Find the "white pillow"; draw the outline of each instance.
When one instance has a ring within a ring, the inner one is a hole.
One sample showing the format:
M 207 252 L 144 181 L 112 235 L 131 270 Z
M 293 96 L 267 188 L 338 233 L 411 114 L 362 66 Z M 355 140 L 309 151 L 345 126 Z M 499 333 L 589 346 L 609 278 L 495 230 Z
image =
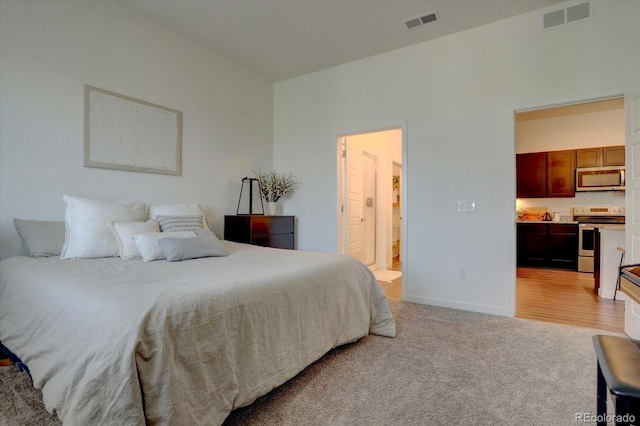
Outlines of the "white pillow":
M 186 238 L 195 237 L 198 235 L 193 231 L 177 231 L 173 232 L 156 232 L 137 234 L 133 234 L 133 239 L 140 254 L 144 262 L 150 262 L 156 260 L 164 259 L 164 254 L 158 242 L 159 239 L 166 238 Z
M 152 232 L 160 232 L 159 222 L 155 221 L 139 222 L 124 222 L 112 221 L 110 224 L 111 228 L 115 235 L 119 248 L 119 255 L 122 259 L 127 260 L 140 259 L 141 257 L 133 238 L 134 234 L 138 234 Z
M 203 228 L 208 230 L 208 225 L 202 208 L 199 203 L 195 203 L 191 204 L 181 204 L 161 205 L 149 206 L 149 220 L 157 220 L 157 216 L 172 216 L 195 215 L 203 215 Z
M 62 199 L 66 202 L 65 221 L 65 242 L 60 257 L 64 259 L 114 257 L 118 255 L 118 243 L 109 225 L 109 221 L 145 221 L 146 205 L 143 203 L 133 203 L 116 201 L 98 200 L 87 198 L 70 196 L 65 194 Z

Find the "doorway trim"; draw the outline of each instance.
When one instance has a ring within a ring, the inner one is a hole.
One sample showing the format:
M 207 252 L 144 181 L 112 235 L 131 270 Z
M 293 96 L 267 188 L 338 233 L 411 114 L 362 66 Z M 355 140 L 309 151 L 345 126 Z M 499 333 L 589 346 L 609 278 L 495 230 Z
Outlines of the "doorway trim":
M 378 228 L 378 199 L 377 195 L 378 187 L 378 159 L 376 155 L 372 154 L 365 150 L 362 154 L 363 160 L 363 176 L 364 178 L 363 185 L 365 189 L 363 196 L 365 200 L 365 210 L 362 212 L 365 219 L 365 228 L 373 226 L 374 232 L 372 242 L 365 233 L 362 239 L 363 243 L 365 265 L 369 266 L 377 264 L 377 252 Z M 373 207 L 373 217 L 366 217 L 367 209 L 369 205 L 369 196 L 372 192 L 371 207 Z M 373 161 L 373 182 L 369 181 L 368 169 L 371 164 L 369 161 Z M 373 224 L 367 223 L 367 219 L 372 219 Z
M 402 251 L 403 247 L 402 246 L 404 236 L 405 238 L 404 231 L 402 225 L 403 221 L 403 217 L 404 201 L 402 197 L 402 191 L 404 183 L 402 179 L 403 179 L 403 168 L 402 164 L 392 161 L 392 168 L 397 167 L 401 170 L 400 175 L 400 191 L 398 195 L 401 199 L 397 200 L 399 205 L 400 235 L 400 244 L 398 248 L 399 252 L 399 260 L 401 264 L 402 262 L 403 255 Z M 393 216 L 395 213 L 392 207 L 392 244 L 393 242 Z M 392 263 L 394 258 L 393 253 L 393 247 L 392 250 Z M 394 201 L 392 198 L 392 203 Z

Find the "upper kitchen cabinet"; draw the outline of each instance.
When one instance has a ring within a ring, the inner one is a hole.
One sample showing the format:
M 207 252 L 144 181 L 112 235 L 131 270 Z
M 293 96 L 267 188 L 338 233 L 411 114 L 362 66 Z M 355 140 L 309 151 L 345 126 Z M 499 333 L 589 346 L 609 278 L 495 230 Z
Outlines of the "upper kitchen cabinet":
M 591 167 L 595 167 L 602 166 L 602 159 L 603 155 L 602 148 L 586 148 L 584 149 L 578 149 L 576 153 L 576 166 L 580 168 Z
M 616 166 L 625 165 L 625 145 L 619 146 L 603 147 L 603 166 Z
M 576 153 L 575 149 L 566 151 L 553 151 L 547 153 L 547 197 L 575 197 L 575 181 Z
M 542 198 L 546 197 L 547 191 L 547 152 L 538 152 L 536 153 L 518 154 L 516 157 L 516 169 L 517 179 L 516 186 L 518 198 Z
M 566 151 L 555 151 L 520 154 L 516 155 L 517 194 L 518 198 L 575 197 L 575 182 L 576 150 L 570 150 Z
M 625 165 L 625 145 L 620 146 L 615 146 L 601 147 L 581 149 L 577 150 L 576 163 L 576 167 L 582 168 L 587 167 L 616 166 Z

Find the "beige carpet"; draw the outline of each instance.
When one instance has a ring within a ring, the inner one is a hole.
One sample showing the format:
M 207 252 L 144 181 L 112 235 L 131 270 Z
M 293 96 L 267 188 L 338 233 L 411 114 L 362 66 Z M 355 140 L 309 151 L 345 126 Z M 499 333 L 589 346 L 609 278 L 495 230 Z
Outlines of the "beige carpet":
M 402 276 L 402 272 L 400 271 L 386 270 L 375 270 L 373 272 L 377 280 L 383 282 L 391 282 L 396 279 L 401 277 Z
M 596 413 L 596 362 L 591 336 L 600 332 L 595 330 L 418 305 L 390 299 L 398 328 L 398 337 L 393 339 L 370 335 L 355 343 L 335 349 L 293 379 L 247 407 L 232 412 L 225 425 L 452 425 L 574 425 L 576 413 Z M 0 371 L 0 425 L 50 425 L 59 423 L 44 411 L 39 392 L 30 387 L 28 380 L 13 367 L 3 367 Z

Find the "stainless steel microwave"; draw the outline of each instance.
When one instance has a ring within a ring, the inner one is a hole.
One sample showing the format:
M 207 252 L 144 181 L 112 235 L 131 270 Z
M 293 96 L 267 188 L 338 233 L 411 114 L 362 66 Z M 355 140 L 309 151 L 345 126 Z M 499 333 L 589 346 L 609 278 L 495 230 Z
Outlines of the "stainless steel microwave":
M 606 191 L 625 190 L 625 166 L 610 166 L 608 167 L 602 167 L 580 168 L 576 168 L 576 191 Z

